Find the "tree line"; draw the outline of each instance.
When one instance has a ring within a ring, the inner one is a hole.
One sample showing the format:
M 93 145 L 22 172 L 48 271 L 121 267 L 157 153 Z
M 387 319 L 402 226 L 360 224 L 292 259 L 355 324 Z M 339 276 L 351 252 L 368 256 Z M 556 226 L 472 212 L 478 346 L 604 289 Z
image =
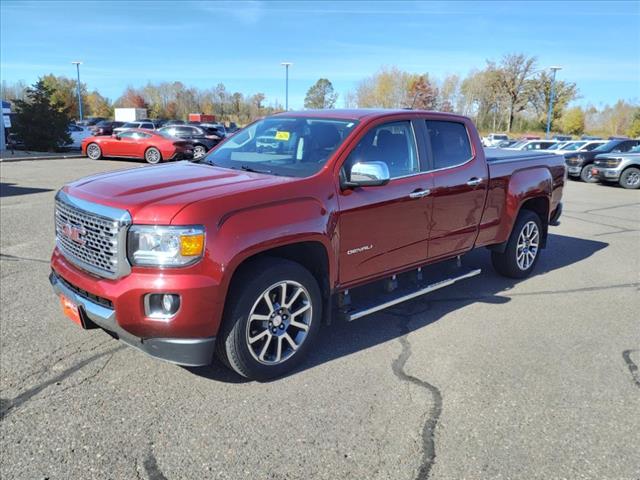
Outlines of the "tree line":
M 545 129 L 553 75 L 548 70 L 540 68 L 536 58 L 520 54 L 508 54 L 498 60 L 487 60 L 483 69 L 473 69 L 465 78 L 452 74 L 440 79 L 426 73 L 416 73 L 404 71 L 394 66 L 383 67 L 374 74 L 361 80 L 352 91 L 344 92 L 340 106 L 339 96 L 329 79 L 322 78 L 308 88 L 304 102 L 304 108 L 326 109 L 341 106 L 348 108 L 415 108 L 459 113 L 471 117 L 482 131 L 511 132 L 540 131 Z M 269 115 L 284 110 L 278 101 L 267 103 L 264 93 L 246 94 L 228 91 L 223 82 L 205 90 L 186 86 L 181 81 L 150 84 L 138 88 L 130 86 L 113 102 L 95 90 L 90 91 L 83 82 L 80 87 L 85 116 L 112 117 L 114 107 L 130 107 L 147 108 L 150 118 L 185 119 L 189 113 L 214 114 L 221 121 L 232 121 L 242 125 L 262 116 Z M 572 102 L 580 98 L 580 91 L 575 83 L 556 78 L 554 87 L 555 93 L 551 118 L 553 131 L 575 135 L 586 134 L 640 136 L 640 105 L 622 99 L 613 105 L 578 107 L 568 107 Z M 60 106 L 72 120 L 78 111 L 76 81 L 70 78 L 48 74 L 39 79 L 51 93 L 52 102 Z M 27 86 L 22 82 L 11 84 L 2 81 L 2 97 L 9 100 L 24 99 Z

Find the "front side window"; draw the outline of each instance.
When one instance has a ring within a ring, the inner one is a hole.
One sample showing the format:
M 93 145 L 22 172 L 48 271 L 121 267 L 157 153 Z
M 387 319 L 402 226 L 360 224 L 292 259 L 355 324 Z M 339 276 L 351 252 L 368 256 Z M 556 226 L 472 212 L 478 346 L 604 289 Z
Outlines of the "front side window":
M 435 169 L 448 168 L 465 163 L 472 158 L 472 151 L 468 134 L 466 128 L 462 123 L 446 121 L 437 121 L 427 120 L 426 123 L 429 136 Z
M 415 139 L 410 121 L 401 121 L 380 125 L 372 128 L 357 145 L 346 160 L 344 173 L 348 179 L 351 168 L 355 163 L 378 162 L 386 163 L 389 170 L 390 178 L 397 178 L 420 172 L 419 163 L 416 151 Z
M 137 132 L 131 131 L 124 131 L 118 134 L 120 135 L 117 135 L 121 138 L 134 138 L 134 134 Z
M 357 124 L 356 120 L 344 120 L 323 118 L 274 116 L 257 121 L 222 143 L 205 157 L 201 162 L 227 168 L 294 177 L 307 177 L 318 172 Z

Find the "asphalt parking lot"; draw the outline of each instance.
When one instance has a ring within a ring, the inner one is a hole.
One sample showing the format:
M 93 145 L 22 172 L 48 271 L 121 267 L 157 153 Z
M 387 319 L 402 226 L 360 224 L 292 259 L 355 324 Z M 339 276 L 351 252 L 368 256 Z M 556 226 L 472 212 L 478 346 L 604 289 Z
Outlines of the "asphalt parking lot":
M 3 164 L 1 209 L 0 432 L 0 476 L 4 479 L 171 479 L 194 478 L 245 479 L 430 479 L 539 478 L 640 479 L 640 192 L 569 181 L 561 225 L 553 230 L 534 277 L 518 282 L 496 276 L 483 249 L 466 260 L 484 268 L 484 274 L 404 305 L 349 324 L 337 323 L 323 330 L 317 350 L 298 372 L 268 383 L 245 382 L 222 367 L 187 369 L 156 360 L 122 345 L 99 330 L 83 331 L 64 317 L 48 282 L 48 259 L 53 246 L 53 198 L 56 190 L 72 179 L 102 171 L 142 165 L 137 163 L 67 159 Z

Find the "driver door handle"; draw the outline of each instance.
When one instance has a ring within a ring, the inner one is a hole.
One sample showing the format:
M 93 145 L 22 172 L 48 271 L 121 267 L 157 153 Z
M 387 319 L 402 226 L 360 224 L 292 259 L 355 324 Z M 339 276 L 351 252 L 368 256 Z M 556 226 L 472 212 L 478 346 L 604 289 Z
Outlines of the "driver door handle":
M 432 192 L 428 189 L 423 189 L 425 190 L 418 190 L 413 192 L 408 195 L 412 199 L 418 199 L 429 195 Z
M 476 186 L 482 183 L 483 179 L 478 177 L 473 177 L 467 181 L 466 184 L 469 186 Z

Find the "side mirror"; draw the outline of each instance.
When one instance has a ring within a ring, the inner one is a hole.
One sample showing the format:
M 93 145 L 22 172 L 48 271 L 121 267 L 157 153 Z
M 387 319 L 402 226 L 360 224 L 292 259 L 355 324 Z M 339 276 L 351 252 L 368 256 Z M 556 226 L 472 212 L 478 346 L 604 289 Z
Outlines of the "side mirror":
M 356 163 L 352 166 L 349 180 L 343 183 L 344 187 L 351 188 L 369 186 L 381 186 L 387 184 L 390 179 L 390 174 L 386 163 L 378 161 L 372 162 L 362 162 Z

